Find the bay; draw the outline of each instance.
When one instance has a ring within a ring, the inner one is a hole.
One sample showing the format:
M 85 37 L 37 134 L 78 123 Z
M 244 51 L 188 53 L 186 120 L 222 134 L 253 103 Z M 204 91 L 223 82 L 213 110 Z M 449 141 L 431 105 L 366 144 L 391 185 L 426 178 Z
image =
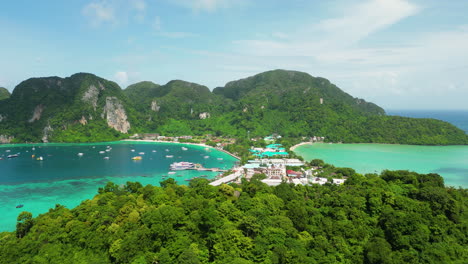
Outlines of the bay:
M 337 144 L 315 143 L 298 146 L 294 151 L 308 161 L 315 159 L 321 159 L 328 163 L 338 167 L 350 167 L 361 173 L 379 173 L 383 170 L 387 169 L 392 170 L 408 170 L 420 173 L 438 173 L 443 177 L 446 185 L 450 186 L 468 188 L 468 146 L 425 146 L 403 145 L 375 144 Z
M 213 168 L 230 169 L 238 161 L 231 156 L 215 149 L 195 145 L 166 143 L 128 142 L 77 144 L 36 144 L 0 145 L 0 176 L 0 232 L 14 230 L 17 216 L 21 211 L 29 211 L 35 216 L 46 212 L 58 203 L 72 209 L 86 199 L 92 199 L 97 193 L 98 188 L 111 181 L 117 184 L 124 184 L 128 181 L 157 185 L 164 179 L 173 178 L 180 184 L 188 184 L 188 180 L 194 177 L 214 178 L 218 172 L 187 170 L 169 174 L 169 165 L 174 162 L 187 161 L 201 164 L 207 168 Z M 135 156 L 141 156 L 143 160 L 137 161 L 131 159 Z M 6 156 L 19 153 L 18 157 L 10 159 Z M 19 204 L 23 204 L 24 208 L 15 208 Z M 36 159 L 42 157 L 42 162 Z M 82 157 L 77 153 L 83 153 Z

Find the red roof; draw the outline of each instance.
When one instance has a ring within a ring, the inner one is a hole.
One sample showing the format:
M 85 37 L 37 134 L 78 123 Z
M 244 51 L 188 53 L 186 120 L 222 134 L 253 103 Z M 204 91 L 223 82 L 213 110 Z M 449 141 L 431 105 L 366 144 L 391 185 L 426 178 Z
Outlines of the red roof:
M 291 170 L 287 170 L 287 174 L 291 174 L 302 175 L 302 173 Z

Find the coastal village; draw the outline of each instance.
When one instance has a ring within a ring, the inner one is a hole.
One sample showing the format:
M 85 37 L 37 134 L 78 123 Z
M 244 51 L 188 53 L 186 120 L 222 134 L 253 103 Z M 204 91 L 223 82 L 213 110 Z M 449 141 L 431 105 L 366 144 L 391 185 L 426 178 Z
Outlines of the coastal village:
M 277 186 L 283 182 L 303 185 L 316 184 L 343 184 L 347 178 L 323 177 L 319 176 L 323 169 L 321 166 L 306 166 L 306 163 L 297 158 L 291 158 L 289 153 L 280 143 L 274 143 L 282 137 L 276 133 L 263 138 L 252 138 L 248 140 L 255 142 L 262 140 L 270 144 L 263 147 L 251 147 L 249 150 L 251 159 L 247 160 L 244 164 L 239 164 L 226 173 L 222 174 L 209 184 L 216 186 L 232 182 L 240 183 L 243 178 L 250 180 L 254 175 L 258 174 L 266 176 L 261 181 L 270 186 Z M 240 160 L 240 158 L 224 149 L 227 146 L 235 143 L 235 139 L 231 138 L 224 138 L 207 135 L 203 137 L 186 136 L 172 137 L 164 136 L 157 134 L 137 134 L 131 137 L 133 139 L 168 142 L 190 143 L 195 144 L 208 145 L 226 153 Z M 325 138 L 314 136 L 309 138 L 302 138 L 306 143 L 323 142 Z

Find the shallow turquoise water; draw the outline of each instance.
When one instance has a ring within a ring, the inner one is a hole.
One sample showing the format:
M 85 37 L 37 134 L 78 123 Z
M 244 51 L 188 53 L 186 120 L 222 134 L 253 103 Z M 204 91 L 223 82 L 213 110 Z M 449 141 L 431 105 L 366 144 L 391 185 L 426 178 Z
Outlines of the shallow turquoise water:
M 295 152 L 308 160 L 317 158 L 339 167 L 349 167 L 353 168 L 360 173 L 368 173 L 379 172 L 385 169 L 394 170 L 409 170 L 421 173 L 437 173 L 443 176 L 446 185 L 468 188 L 468 146 L 424 146 L 402 145 L 374 144 L 335 144 L 317 143 L 315 144 L 303 145 L 296 148 Z
M 112 142 L 114 143 L 70 144 L 0 145 L 0 175 L 0 232 L 14 230 L 17 216 L 22 210 L 32 212 L 34 216 L 46 212 L 56 204 L 60 204 L 72 208 L 80 204 L 82 200 L 94 198 L 98 188 L 103 186 L 109 181 L 122 185 L 128 181 L 138 181 L 144 185 L 149 184 L 158 185 L 160 181 L 169 178 L 173 178 L 180 184 L 187 184 L 187 179 L 204 175 L 208 179 L 214 178 L 218 173 L 206 171 L 178 171 L 174 174 L 168 174 L 170 163 L 178 161 L 187 161 L 201 164 L 205 167 L 227 169 L 231 168 L 237 160 L 229 155 L 214 149 L 206 149 L 200 146 L 181 144 L 134 142 Z M 20 153 L 18 158 L 7 159 L 6 155 Z M 134 156 L 143 156 L 142 161 L 134 161 L 130 159 Z M 44 161 L 39 161 L 32 157 L 33 153 L 36 157 L 42 156 Z M 24 208 L 16 209 L 17 204 L 24 204 Z M 112 148 L 109 152 L 105 152 L 108 146 Z M 166 158 L 166 155 L 173 155 L 173 158 Z M 182 147 L 189 148 L 185 152 Z M 145 155 L 138 155 L 142 151 Z M 77 153 L 84 153 L 81 157 Z M 107 156 L 108 160 L 103 158 Z

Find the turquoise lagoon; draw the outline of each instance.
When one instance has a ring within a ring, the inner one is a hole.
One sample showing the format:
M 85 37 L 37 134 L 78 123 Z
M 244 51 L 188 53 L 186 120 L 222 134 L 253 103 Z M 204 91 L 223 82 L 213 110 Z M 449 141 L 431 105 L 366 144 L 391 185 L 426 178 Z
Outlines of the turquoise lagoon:
M 424 146 L 402 145 L 376 144 L 337 144 L 315 143 L 298 146 L 295 150 L 296 153 L 302 156 L 307 160 L 316 159 L 321 159 L 338 167 L 349 167 L 353 168 L 360 173 L 369 173 L 380 172 L 385 169 L 394 170 L 406 170 L 415 171 L 419 173 L 437 173 L 443 176 L 446 185 L 457 187 L 461 186 L 468 189 L 468 146 Z
M 174 174 L 169 174 L 169 166 L 172 162 L 187 161 L 201 164 L 207 168 L 214 168 L 229 169 L 238 161 L 226 153 L 213 149 L 195 145 L 166 143 L 126 142 L 114 142 L 110 143 L 74 144 L 40 144 L 0 145 L 0 179 L 0 232 L 15 230 L 16 218 L 21 211 L 29 211 L 35 216 L 46 212 L 58 203 L 72 209 L 86 199 L 92 199 L 97 193 L 98 188 L 103 186 L 110 181 L 119 184 L 124 184 L 128 181 L 137 181 L 143 184 L 159 185 L 160 181 L 169 178 L 173 178 L 180 184 L 187 184 L 189 179 L 196 177 L 214 178 L 218 173 L 206 171 L 178 171 Z M 7 155 L 19 153 L 17 158 L 8 159 Z M 143 156 L 141 161 L 131 160 L 135 156 Z M 23 204 L 24 208 L 15 208 L 19 204 Z M 44 157 L 41 162 L 36 159 L 40 156 Z M 84 153 L 80 157 L 77 153 Z M 183 151 L 182 146 L 188 149 Z M 173 156 L 171 159 L 165 156 Z M 106 151 L 110 147 L 111 151 Z

